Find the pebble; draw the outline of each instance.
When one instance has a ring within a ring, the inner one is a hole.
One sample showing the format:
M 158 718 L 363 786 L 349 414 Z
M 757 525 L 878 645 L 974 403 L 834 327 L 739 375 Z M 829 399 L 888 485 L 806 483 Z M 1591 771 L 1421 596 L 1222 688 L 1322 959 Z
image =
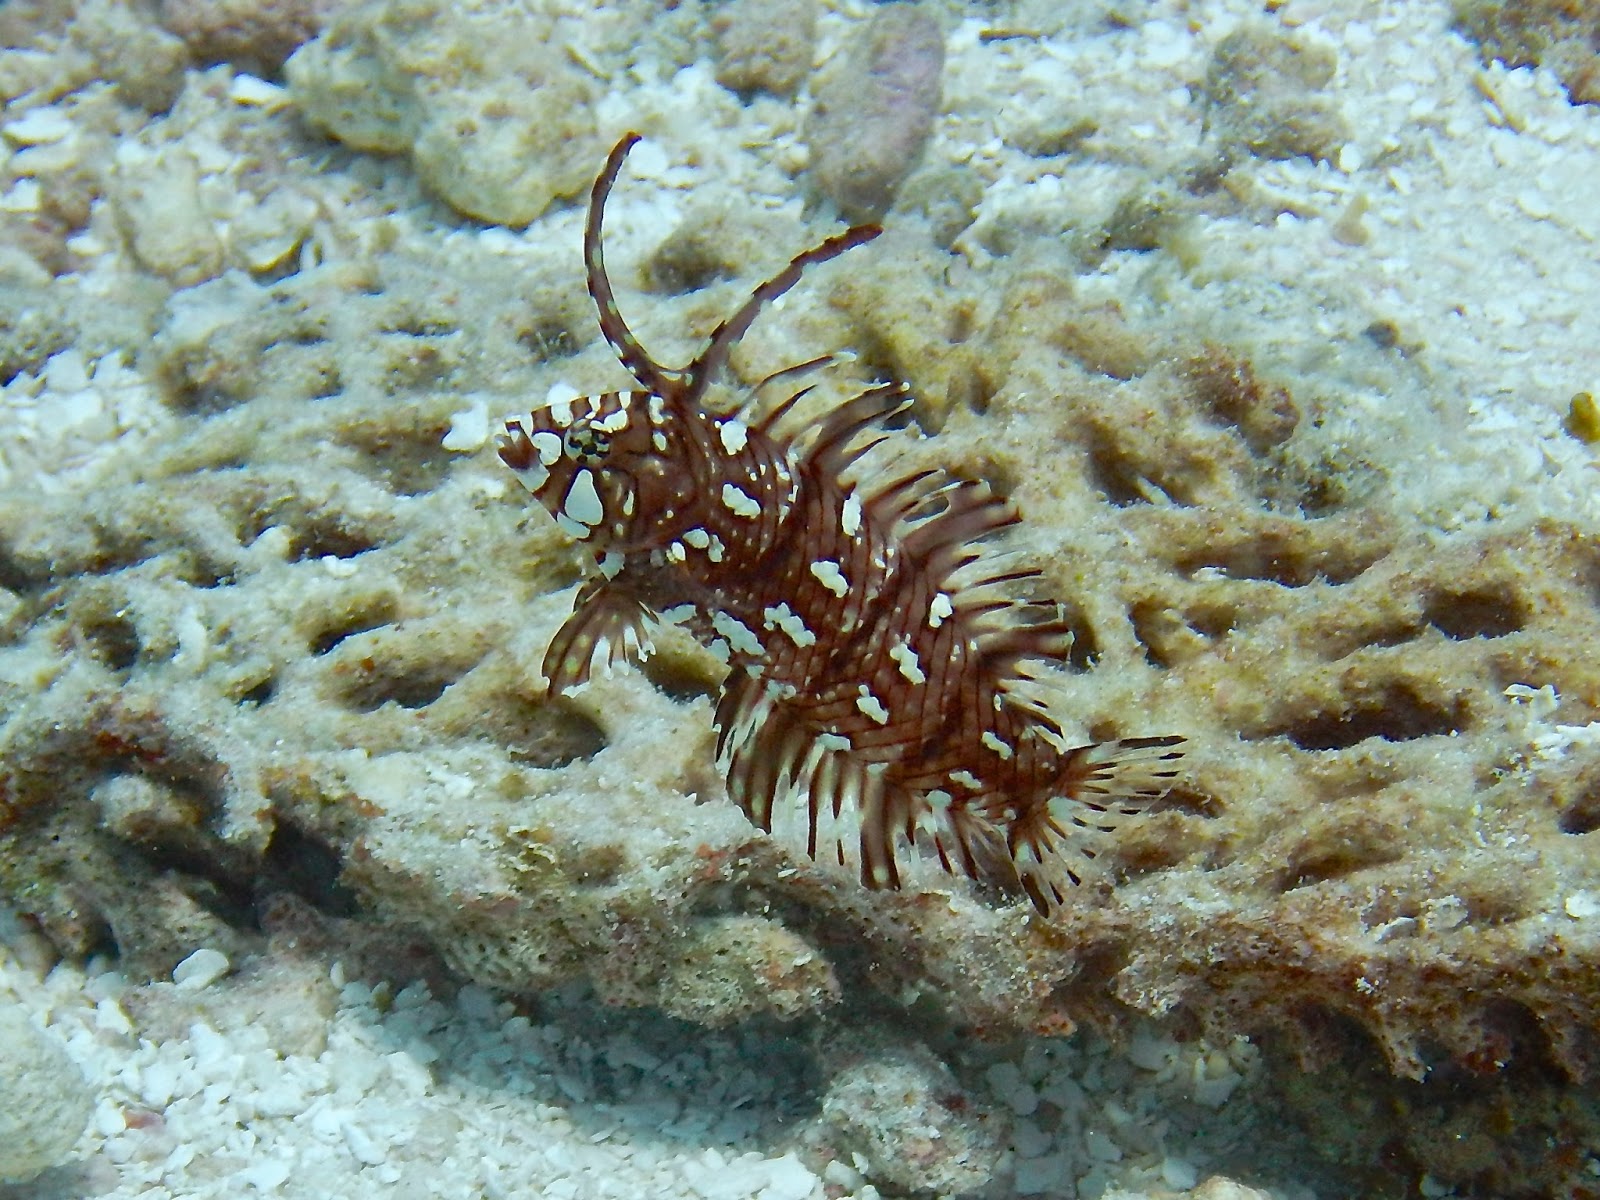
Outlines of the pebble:
M 232 967 L 226 955 L 214 949 L 201 947 L 173 968 L 172 980 L 181 990 L 190 991 L 203 989 L 225 976 Z

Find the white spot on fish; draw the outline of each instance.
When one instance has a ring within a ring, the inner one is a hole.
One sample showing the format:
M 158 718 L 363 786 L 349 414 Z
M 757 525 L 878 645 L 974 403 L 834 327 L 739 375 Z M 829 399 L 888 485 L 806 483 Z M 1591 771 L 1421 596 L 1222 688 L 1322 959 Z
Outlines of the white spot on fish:
M 725 545 L 717 535 L 711 534 L 709 540 L 708 556 L 713 563 L 721 563 L 724 558 L 726 549 Z
M 551 400 L 547 406 L 553 422 L 560 428 L 565 428 L 571 425 L 574 417 L 571 400 L 565 399 Z
M 823 586 L 837 597 L 842 598 L 849 593 L 849 584 L 836 561 L 828 560 L 817 560 L 810 564 L 810 572 Z
M 855 538 L 861 529 L 862 507 L 858 496 L 853 492 L 845 499 L 841 514 L 841 529 L 845 536 Z
M 760 657 L 764 652 L 764 647 L 753 631 L 736 618 L 723 611 L 713 612 L 711 624 L 714 630 L 739 654 L 751 657 Z
M 808 629 L 801 618 L 791 610 L 785 602 L 764 609 L 762 614 L 765 628 L 782 630 L 799 648 L 806 648 L 816 643 L 816 635 Z
M 864 684 L 859 686 L 856 707 L 865 715 L 880 725 L 886 725 L 889 721 L 890 715 L 887 709 L 877 697 L 873 695 L 868 687 Z
M 668 448 L 668 442 L 666 437 L 659 431 L 652 433 L 652 443 L 655 449 L 660 453 L 666 454 Z
M 515 470 L 514 473 L 520 483 L 530 493 L 537 494 L 549 480 L 550 474 L 547 468 L 538 462 L 534 462 L 525 468 Z
M 749 519 L 760 517 L 761 509 L 757 501 L 742 490 L 726 482 L 721 489 L 721 502 L 735 515 Z
M 537 452 L 540 460 L 546 467 L 554 464 L 562 455 L 562 438 L 550 431 L 540 431 L 532 434 L 529 440 Z
M 926 676 L 920 667 L 918 656 L 908 643 L 902 640 L 890 647 L 889 656 L 895 661 L 902 676 L 915 685 L 920 685 L 926 682 Z
M 686 561 L 686 549 L 681 541 L 673 541 L 666 549 L 666 557 L 669 562 L 681 564 Z
M 604 519 L 604 510 L 596 488 L 593 473 L 585 468 L 575 473 L 563 503 L 563 514 L 572 520 L 591 527 L 598 525 Z
M 1014 752 L 1012 746 L 1000 738 L 991 731 L 986 730 L 982 735 L 981 740 L 982 744 L 999 755 L 1002 759 L 1007 760 L 1012 758 Z
M 833 733 L 822 733 L 817 736 L 816 743 L 823 752 L 840 753 L 849 752 L 852 748 L 852 744 L 847 737 Z
M 683 535 L 682 541 L 690 546 L 703 550 L 708 548 L 710 543 L 710 537 L 705 529 L 697 527 L 686 531 Z
M 555 519 L 560 529 L 579 540 L 587 539 L 593 532 L 592 528 L 573 520 L 564 511 L 556 514 Z
M 623 495 L 621 501 L 621 508 L 622 514 L 626 517 L 631 517 L 635 510 L 635 495 L 634 490 L 630 487 Z
M 618 399 L 621 406 L 617 410 L 601 420 L 594 422 L 594 427 L 609 433 L 617 433 L 626 429 L 630 423 L 630 416 L 627 408 L 628 400 L 627 395 L 619 395 Z
M 602 557 L 599 563 L 599 570 L 606 579 L 613 579 L 619 574 L 625 564 L 625 559 L 623 555 L 614 551 L 607 551 Z
M 973 791 L 983 791 L 983 783 L 969 771 L 962 769 L 951 772 L 949 776 L 951 781 Z
M 659 615 L 659 620 L 665 624 L 674 625 L 680 625 L 688 622 L 695 615 L 696 609 L 695 605 L 688 603 L 665 608 Z
M 930 605 L 928 621 L 929 627 L 936 629 L 953 614 L 953 606 L 950 598 L 946 593 L 938 592 Z
M 746 446 L 748 439 L 748 428 L 739 420 L 731 418 L 718 423 L 717 429 L 725 451 L 731 455 L 740 453 Z

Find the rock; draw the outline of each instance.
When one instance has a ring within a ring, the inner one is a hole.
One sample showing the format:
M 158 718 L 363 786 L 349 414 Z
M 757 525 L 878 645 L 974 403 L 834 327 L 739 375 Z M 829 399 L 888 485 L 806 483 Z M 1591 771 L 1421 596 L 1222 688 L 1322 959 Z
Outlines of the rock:
M 797 91 L 810 72 L 816 43 L 816 25 L 820 7 L 816 0 L 735 0 L 712 20 L 718 43 L 716 81 L 743 97 L 759 91 L 787 97 Z
M 943 35 L 936 20 L 927 10 L 903 2 L 881 6 L 866 25 L 852 33 L 836 67 L 817 85 L 814 107 L 804 133 L 812 154 L 812 178 L 817 189 L 849 221 L 874 221 L 888 210 L 901 183 L 917 164 L 939 113 L 944 55 Z
M 1324 90 L 1333 78 L 1337 63 L 1332 49 L 1263 24 L 1249 24 L 1223 37 L 1214 48 L 1200 94 L 1206 104 L 1208 125 L 1225 148 L 1239 149 L 1261 158 L 1286 159 L 1302 156 L 1330 161 L 1349 137 L 1348 126 Z
M 39 1030 L 7 999 L 0 1002 L 0 1097 L 0 1181 L 23 1182 L 65 1161 L 86 1125 L 94 1102 L 83 1075 L 55 1038 Z
M 556 19 L 509 0 L 477 0 L 462 5 L 416 0 L 374 0 L 341 13 L 323 34 L 297 51 L 284 66 L 293 95 L 306 119 L 357 150 L 410 155 L 421 183 L 462 214 L 496 224 L 525 225 L 545 210 L 555 198 L 576 195 L 588 185 L 601 152 L 596 139 L 590 84 L 562 48 Z

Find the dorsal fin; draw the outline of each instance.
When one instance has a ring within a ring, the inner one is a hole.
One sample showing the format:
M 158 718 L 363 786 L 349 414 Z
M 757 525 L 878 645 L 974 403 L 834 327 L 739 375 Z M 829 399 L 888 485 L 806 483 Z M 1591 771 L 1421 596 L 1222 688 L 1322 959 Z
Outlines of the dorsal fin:
M 604 263 L 602 225 L 605 204 L 629 151 L 641 139 L 639 134 L 629 131 L 610 151 L 603 168 L 593 185 L 585 225 L 583 247 L 588 289 L 596 307 L 601 329 L 622 364 L 646 391 L 665 397 L 681 390 L 688 376 L 682 371 L 665 368 L 656 363 L 631 332 L 618 308 Z
M 669 368 L 656 363 L 631 332 L 618 309 L 604 261 L 602 224 L 604 207 L 630 149 L 641 140 L 639 133 L 629 131 L 615 144 L 593 186 L 584 229 L 584 253 L 588 289 L 597 308 L 601 329 L 622 364 L 646 391 L 666 399 L 689 404 L 699 403 L 712 378 L 763 307 L 796 286 L 808 266 L 823 263 L 882 234 L 881 226 L 868 224 L 852 226 L 793 257 L 783 269 L 757 287 L 739 309 L 715 328 L 699 355 L 685 368 Z
M 825 478 L 836 478 L 853 463 L 883 440 L 885 423 L 909 408 L 912 402 L 909 389 L 903 383 L 888 383 L 867 389 L 834 409 L 806 442 L 803 463 Z
M 935 494 L 943 508 L 923 518 L 915 512 L 901 524 L 901 540 L 906 553 L 926 565 L 931 575 L 942 583 L 956 570 L 977 559 L 981 553 L 980 544 L 983 539 L 1019 523 L 1020 517 L 1010 504 L 990 491 L 986 484 L 968 480 L 959 480 Z
M 765 305 L 780 297 L 798 283 L 805 269 L 832 259 L 879 236 L 883 230 L 878 225 L 857 225 L 827 239 L 792 258 L 782 270 L 756 288 L 739 310 L 716 327 L 703 350 L 683 373 L 689 381 L 685 396 L 687 400 L 697 402 L 736 344 Z M 810 364 L 796 364 L 801 368 Z

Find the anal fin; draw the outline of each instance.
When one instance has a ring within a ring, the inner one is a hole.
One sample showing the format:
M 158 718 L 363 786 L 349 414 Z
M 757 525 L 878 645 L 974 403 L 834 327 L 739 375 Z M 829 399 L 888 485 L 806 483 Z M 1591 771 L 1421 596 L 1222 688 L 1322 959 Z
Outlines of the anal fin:
M 736 671 L 727 681 L 713 718 L 718 730 L 718 758 L 731 796 L 753 823 L 792 851 L 837 867 L 858 867 L 862 881 L 872 888 L 900 886 L 893 839 L 904 818 L 903 805 L 884 802 L 883 764 L 861 757 L 837 736 L 812 724 L 789 702 L 770 695 L 763 681 Z

